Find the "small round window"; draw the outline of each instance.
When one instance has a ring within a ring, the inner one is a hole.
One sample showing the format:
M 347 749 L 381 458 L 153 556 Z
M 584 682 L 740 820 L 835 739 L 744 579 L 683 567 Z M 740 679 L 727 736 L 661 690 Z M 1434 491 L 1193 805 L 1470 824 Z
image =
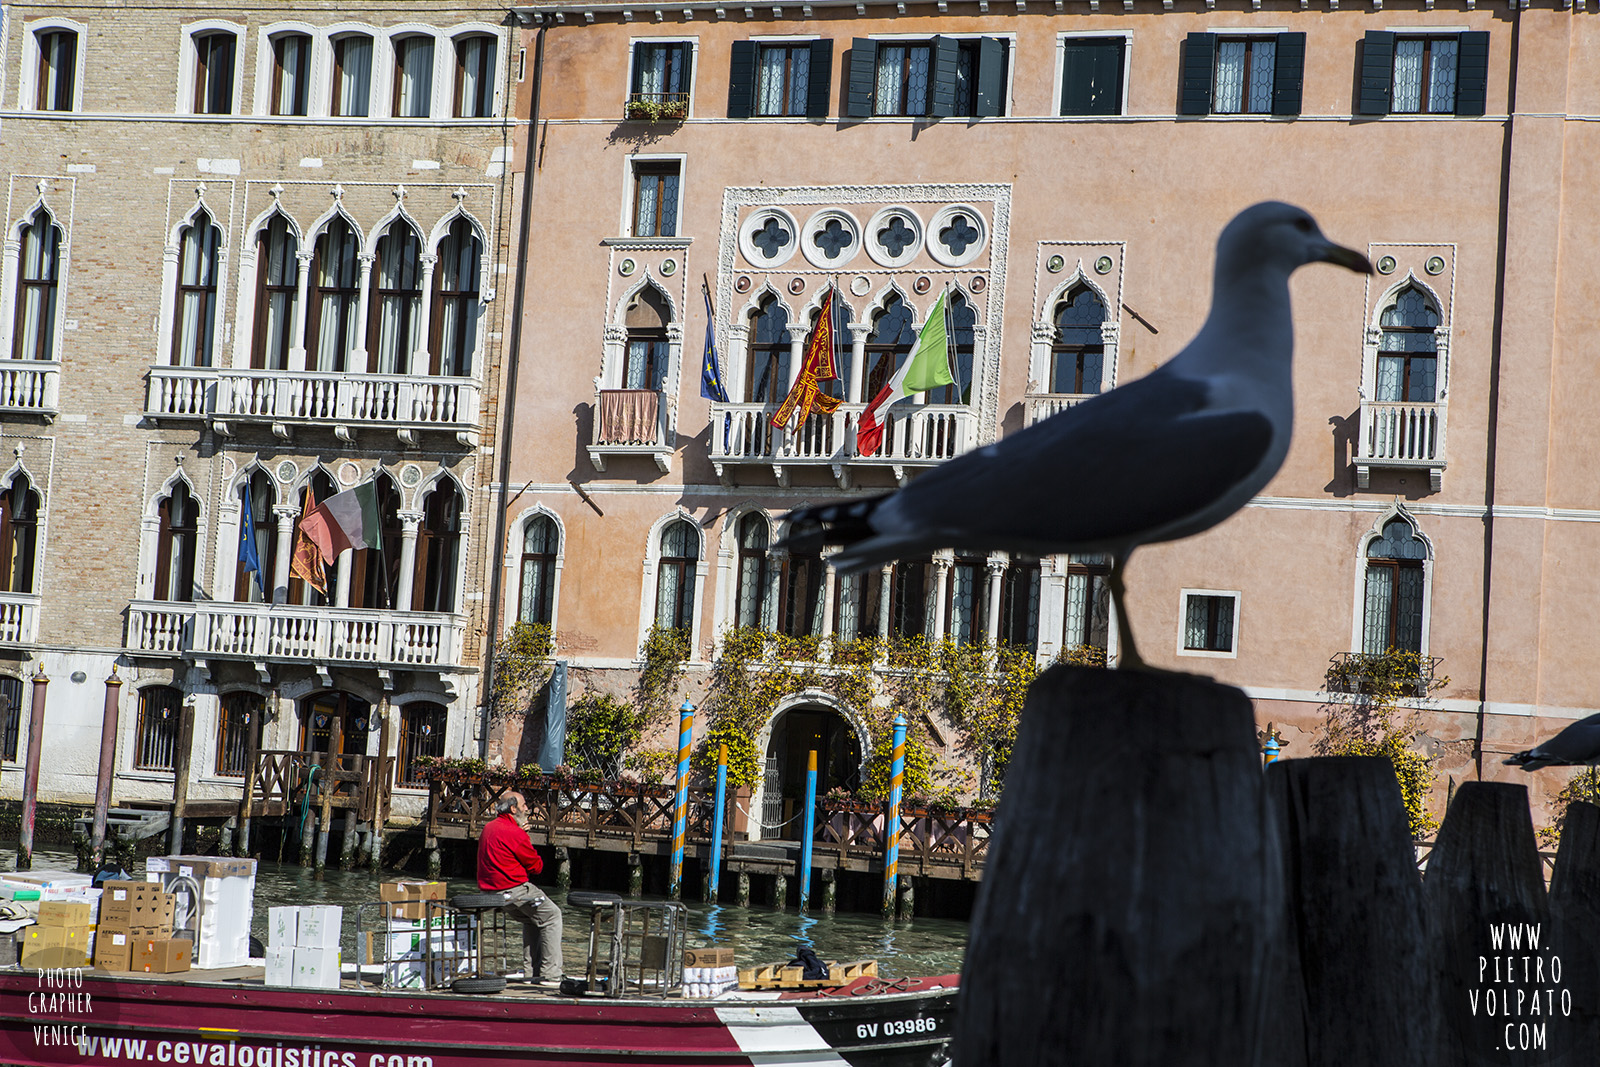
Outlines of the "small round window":
M 905 208 L 891 207 L 878 212 L 867 225 L 866 243 L 869 254 L 875 262 L 886 267 L 899 267 L 911 262 L 921 249 L 924 240 L 922 225 L 915 215 Z
M 929 227 L 929 250 L 934 259 L 946 266 L 957 267 L 969 264 L 981 255 L 987 244 L 987 229 L 983 216 L 973 208 L 962 204 L 945 208 L 935 215 Z
M 840 210 L 825 210 L 814 215 L 807 224 L 802 249 L 808 261 L 814 266 L 825 269 L 838 267 L 848 263 L 858 254 L 862 246 L 860 227 L 854 218 Z
M 782 264 L 792 257 L 799 243 L 798 237 L 799 229 L 794 220 L 788 213 L 775 209 L 767 209 L 750 216 L 740 234 L 740 249 L 746 261 L 759 268 L 771 268 Z

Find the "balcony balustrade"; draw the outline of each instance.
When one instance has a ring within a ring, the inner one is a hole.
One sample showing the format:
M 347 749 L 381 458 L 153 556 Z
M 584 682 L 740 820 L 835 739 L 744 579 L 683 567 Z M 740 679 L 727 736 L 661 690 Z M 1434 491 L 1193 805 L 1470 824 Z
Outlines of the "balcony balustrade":
M 397 433 L 404 442 L 414 445 L 421 430 L 453 431 L 464 446 L 475 444 L 479 415 L 480 386 L 473 378 L 457 377 L 218 368 L 151 367 L 146 412 L 152 419 L 208 419 L 224 435 L 233 435 L 238 424 L 266 424 L 280 437 L 291 438 L 294 427 L 329 427 L 340 439 L 351 440 L 356 429 L 379 429 Z
M 37 640 L 40 599 L 38 594 L 8 592 L 0 592 L 0 646 L 32 645 Z
M 32 413 L 53 417 L 59 410 L 60 363 L 52 361 L 18 360 L 0 360 L 0 410 L 13 413 Z
M 771 403 L 711 404 L 710 455 L 719 477 L 729 482 L 734 466 L 770 466 L 781 484 L 787 485 L 795 467 L 829 467 L 841 486 L 848 485 L 852 467 L 890 468 L 898 482 L 905 481 L 909 468 L 933 466 L 974 448 L 976 419 L 967 405 L 908 405 L 889 411 L 883 439 L 874 455 L 863 455 L 857 446 L 857 430 L 866 404 L 842 404 L 830 414 L 813 414 L 792 429 L 774 429 L 769 422 L 777 407 Z
M 130 652 L 154 655 L 181 655 L 195 659 L 230 658 L 263 662 L 357 665 L 384 667 L 449 669 L 460 665 L 466 618 L 454 614 L 222 602 L 178 603 L 135 601 L 130 606 L 126 646 Z
M 589 459 L 597 471 L 604 472 L 609 458 L 621 456 L 650 456 L 662 474 L 670 472 L 674 446 L 671 428 L 674 406 L 670 398 L 658 390 L 635 389 L 599 389 L 595 395 L 592 441 L 588 448 Z
M 1424 470 L 1428 473 L 1432 490 L 1437 493 L 1442 487 L 1442 473 L 1445 467 L 1446 405 L 1442 403 L 1375 401 L 1363 399 L 1361 403 L 1355 461 L 1358 488 L 1369 489 L 1372 469 Z
M 1025 425 L 1031 426 L 1062 411 L 1075 406 L 1091 398 L 1095 394 L 1026 394 L 1025 399 Z

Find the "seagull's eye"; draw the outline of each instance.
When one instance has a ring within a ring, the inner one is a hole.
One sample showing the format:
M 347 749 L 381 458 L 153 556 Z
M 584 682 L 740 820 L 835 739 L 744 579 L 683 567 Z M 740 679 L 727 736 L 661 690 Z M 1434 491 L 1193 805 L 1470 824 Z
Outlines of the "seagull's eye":
M 1294 225 L 1296 229 L 1303 233 L 1311 233 L 1313 229 L 1313 224 L 1310 218 L 1302 216 L 1294 221 Z

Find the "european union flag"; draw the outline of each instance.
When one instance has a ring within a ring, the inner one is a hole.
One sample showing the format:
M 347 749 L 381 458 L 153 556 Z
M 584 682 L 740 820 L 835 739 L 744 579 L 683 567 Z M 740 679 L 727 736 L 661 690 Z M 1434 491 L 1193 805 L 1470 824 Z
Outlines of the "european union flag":
M 261 590 L 264 600 L 268 598 L 262 573 L 262 568 L 256 543 L 251 495 L 247 485 L 242 506 L 242 520 L 239 559 L 247 572 L 254 572 L 256 583 Z
M 708 285 L 703 287 L 707 310 L 707 325 L 705 337 L 702 371 L 701 396 L 720 403 L 727 403 L 729 399 L 723 381 L 714 345 L 714 327 L 715 319 Z

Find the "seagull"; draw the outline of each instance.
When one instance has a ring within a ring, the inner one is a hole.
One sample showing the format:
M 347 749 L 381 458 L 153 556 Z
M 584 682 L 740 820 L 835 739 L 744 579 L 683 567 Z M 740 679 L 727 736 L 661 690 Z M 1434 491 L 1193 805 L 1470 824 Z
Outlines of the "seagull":
M 1108 584 L 1117 611 L 1120 669 L 1143 668 L 1123 605 L 1123 569 L 1136 546 L 1196 535 L 1222 521 L 1256 495 L 1278 471 L 1289 449 L 1292 426 L 1292 331 L 1288 277 L 1305 263 L 1330 262 L 1364 274 L 1373 270 L 1364 254 L 1329 241 L 1305 209 L 1267 201 L 1237 214 L 1218 237 L 1211 310 L 1191 344 L 1155 371 L 930 470 L 899 491 L 864 499 L 801 508 L 789 513 L 788 548 L 809 553 L 828 545 L 844 546 L 831 560 L 843 574 L 941 549 L 1029 554 L 1098 553 L 1112 558 Z
M 1526 772 L 1549 766 L 1578 766 L 1600 764 L 1600 714 L 1595 714 L 1573 723 L 1548 740 L 1532 749 L 1520 752 L 1504 760 L 1504 764 L 1520 766 Z

